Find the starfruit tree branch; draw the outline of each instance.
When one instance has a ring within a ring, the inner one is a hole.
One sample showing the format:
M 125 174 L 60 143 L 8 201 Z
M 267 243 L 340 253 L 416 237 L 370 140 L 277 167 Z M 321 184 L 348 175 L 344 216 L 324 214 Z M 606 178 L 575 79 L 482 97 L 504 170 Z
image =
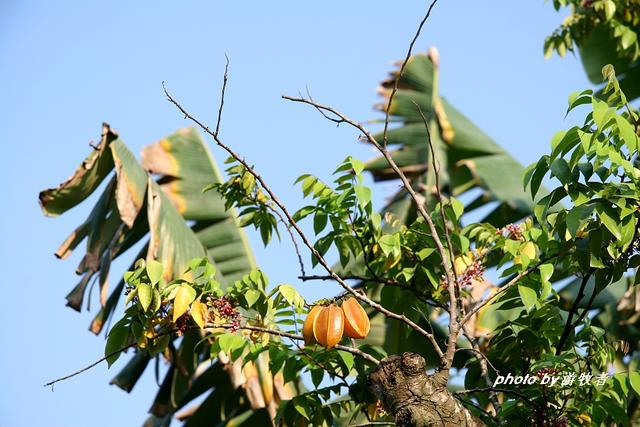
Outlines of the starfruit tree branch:
M 449 335 L 447 345 L 447 360 L 452 360 L 455 353 L 457 340 L 459 333 L 459 322 L 457 318 L 459 309 L 461 317 L 464 306 L 462 303 L 459 282 L 455 268 L 453 249 L 444 209 L 444 203 L 440 188 L 439 173 L 435 152 L 428 121 L 419 105 L 414 100 L 413 102 L 419 113 L 423 122 L 427 136 L 427 140 L 431 154 L 433 168 L 435 180 L 435 190 L 438 201 L 440 213 L 442 219 L 445 238 L 447 243 L 449 260 L 453 277 L 453 281 L 449 280 L 449 288 L 453 283 L 453 290 L 449 289 L 449 296 L 451 309 L 449 313 Z M 455 307 L 459 308 L 456 311 Z
M 346 123 L 360 131 L 364 140 L 374 146 L 387 161 L 390 166 L 402 182 L 405 189 L 409 194 L 416 206 L 420 215 L 428 225 L 431 235 L 434 240 L 437 250 L 442 260 L 446 276 L 450 303 L 450 336 L 445 357 L 442 361 L 443 368 L 447 369 L 451 366 L 455 352 L 455 347 L 456 339 L 451 337 L 457 337 L 459 333 L 459 326 L 456 313 L 458 312 L 455 290 L 455 280 L 448 253 L 445 249 L 434 222 L 426 210 L 423 201 L 417 194 L 407 177 L 397 165 L 390 153 L 372 134 L 372 133 L 361 124 L 343 114 L 334 108 L 326 105 L 320 104 L 310 99 L 293 97 L 285 95 L 282 98 L 291 101 L 310 105 L 319 110 L 333 114 L 342 122 Z
M 290 339 L 297 341 L 304 341 L 304 336 L 294 334 L 274 329 L 248 325 L 238 327 L 231 324 L 207 324 L 204 329 L 216 329 L 243 330 L 264 333 Z M 132 342 L 108 354 L 83 368 L 64 376 L 51 381 L 43 385 L 43 387 L 52 386 L 57 383 L 74 377 L 89 370 L 112 357 L 124 352 L 129 349 L 137 346 L 137 342 Z M 359 349 L 353 347 L 341 345 L 335 345 L 335 349 L 347 352 L 364 359 L 377 366 L 381 362 L 371 355 Z M 155 339 L 178 332 L 177 328 L 159 333 L 152 339 Z M 187 328 L 190 330 L 200 329 L 200 326 Z
M 184 114 L 185 119 L 189 119 L 198 126 L 206 133 L 211 136 L 216 144 L 225 151 L 246 169 L 257 181 L 286 218 L 288 223 L 296 232 L 304 244 L 316 258 L 318 262 L 337 283 L 344 289 L 360 301 L 368 305 L 389 318 L 395 319 L 404 323 L 434 343 L 436 342 L 435 337 L 416 323 L 402 314 L 396 313 L 386 308 L 380 304 L 374 301 L 367 296 L 358 292 L 348 284 L 333 270 L 329 264 L 313 245 L 309 239 L 296 222 L 291 214 L 286 207 L 266 183 L 264 180 L 247 161 L 219 138 L 218 134 L 214 132 L 206 125 L 192 115 L 179 103 L 171 96 L 163 82 L 163 86 L 164 92 L 170 102 L 176 106 L 180 112 Z

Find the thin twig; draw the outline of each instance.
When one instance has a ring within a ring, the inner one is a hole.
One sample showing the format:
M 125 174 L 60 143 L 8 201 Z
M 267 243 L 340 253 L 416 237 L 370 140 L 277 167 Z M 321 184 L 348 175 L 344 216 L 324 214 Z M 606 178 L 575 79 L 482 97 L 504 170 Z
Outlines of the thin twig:
M 224 104 L 225 97 L 225 93 L 228 80 L 228 76 L 229 58 L 225 53 L 225 69 L 223 79 L 223 83 L 221 91 L 221 95 L 216 124 L 215 134 L 218 136 L 220 127 L 221 120 Z
M 214 132 L 184 109 L 168 92 L 163 81 L 163 86 L 165 94 L 170 102 L 176 106 L 184 115 L 188 119 L 198 125 L 201 129 L 212 137 L 218 146 L 224 150 L 244 167 L 260 184 L 270 197 L 273 202 L 280 210 L 301 239 L 305 245 L 316 258 L 318 262 L 338 283 L 342 287 L 356 298 L 388 317 L 401 321 L 422 335 L 429 339 L 430 334 L 417 324 L 405 316 L 391 311 L 380 304 L 372 300 L 368 296 L 359 293 L 338 276 L 329 264 L 313 245 L 298 225 L 284 204 L 278 198 L 260 175 L 237 153 L 222 141 Z
M 335 280 L 334 276 L 328 275 L 307 275 L 303 276 L 298 276 L 298 279 L 305 281 L 320 281 Z M 367 277 L 355 275 L 348 275 L 346 276 L 344 275 L 340 277 L 344 280 L 354 280 L 367 281 L 371 281 L 372 279 Z
M 54 385 L 55 383 L 63 381 L 71 378 L 91 369 L 104 361 L 129 349 L 137 345 L 137 342 L 133 342 L 114 351 L 108 354 L 87 366 L 79 370 L 72 373 L 49 382 L 43 385 L 45 387 Z M 156 339 L 168 335 L 175 333 L 178 330 L 170 330 L 158 334 L 152 339 Z
M 460 322 L 461 325 L 465 325 L 475 314 L 485 306 L 490 303 L 505 292 L 517 284 L 520 280 L 534 271 L 537 270 L 540 265 L 556 256 L 551 256 L 542 259 L 537 263 L 533 266 L 519 273 L 505 284 L 499 288 L 496 292 L 492 294 L 473 308 L 473 309 L 464 316 Z
M 573 325 L 575 329 L 586 316 L 587 314 L 591 309 L 596 296 L 597 296 L 598 292 L 597 293 L 597 289 L 594 285 L 594 288 L 592 292 L 592 294 L 586 306 L 582 312 L 576 320 Z
M 488 371 L 488 367 L 489 365 L 498 376 L 500 373 L 490 361 L 486 355 L 481 351 L 478 343 L 478 339 L 471 334 L 468 328 L 468 325 L 463 325 L 462 328 L 464 335 L 468 339 L 472 346 L 472 350 L 476 353 L 476 357 L 479 363 L 481 370 L 481 374 L 485 379 L 487 386 L 491 386 L 492 384 Z M 489 399 L 494 408 L 496 414 L 500 412 L 500 403 L 495 391 L 489 391 Z
M 411 56 L 414 45 L 419 37 L 423 27 L 426 23 L 437 0 L 433 0 L 419 25 L 417 30 L 408 48 L 407 53 L 399 71 L 397 78 L 395 79 L 394 86 L 391 92 L 385 111 L 385 116 L 382 145 L 386 148 L 387 144 L 387 139 L 389 120 L 389 111 L 394 97 L 398 89 L 398 85 L 407 64 Z
M 87 366 L 83 368 L 72 373 L 49 382 L 43 385 L 45 387 L 54 385 L 54 384 L 71 378 L 91 369 L 109 358 L 129 349 L 137 345 L 137 341 L 110 353 L 101 358 Z
M 567 317 L 563 332 L 558 343 L 556 347 L 556 355 L 560 354 L 571 332 L 575 327 L 572 322 L 573 322 L 573 317 L 578 309 L 578 305 L 584 296 L 584 291 L 589 279 L 593 272 L 592 268 L 588 273 L 584 274 L 579 289 L 578 294 L 573 302 Z M 595 298 L 595 288 L 594 293 L 592 298 Z M 585 315 L 587 310 L 585 310 L 582 315 Z

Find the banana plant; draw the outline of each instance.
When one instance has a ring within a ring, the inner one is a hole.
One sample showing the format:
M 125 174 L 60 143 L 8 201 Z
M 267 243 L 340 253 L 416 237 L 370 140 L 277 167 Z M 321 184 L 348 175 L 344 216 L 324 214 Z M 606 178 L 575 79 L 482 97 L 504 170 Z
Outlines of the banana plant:
M 532 213 L 534 203 L 519 182 L 525 168 L 472 122 L 439 94 L 438 52 L 432 48 L 428 54 L 421 53 L 411 56 L 400 73 L 401 62 L 380 85 L 379 92 L 384 99 L 375 107 L 382 112 L 388 112 L 390 125 L 387 133 L 381 132 L 374 136 L 379 141 L 385 141 L 395 162 L 409 179 L 415 191 L 423 196 L 430 211 L 435 209 L 439 191 L 444 199 L 451 196 L 474 195 L 464 208 L 465 215 L 484 207 L 484 221 L 500 227 L 519 220 Z M 395 323 L 373 314 L 370 338 L 371 344 L 382 345 L 389 354 L 399 354 L 408 350 L 421 352 L 427 360 L 437 360 L 429 346 L 416 350 L 412 337 L 402 336 Z M 401 190 L 391 196 L 382 212 L 400 224 L 410 224 L 417 216 L 415 205 L 406 191 Z M 367 161 L 365 166 L 376 182 L 398 179 L 384 157 L 380 156 Z M 402 290 L 386 288 L 383 293 L 369 283 L 368 288 L 387 305 L 397 301 Z M 488 281 L 473 286 L 478 298 L 492 286 Z M 346 267 L 350 274 L 366 272 L 362 263 Z M 436 322 L 430 322 L 441 339 L 445 339 L 445 330 Z M 479 331 L 486 331 L 491 328 L 480 318 L 474 323 Z M 486 322 L 493 323 L 495 318 L 489 315 Z M 418 319 L 425 323 L 429 319 Z
M 64 260 L 86 239 L 85 253 L 75 272 L 82 278 L 67 296 L 67 305 L 80 312 L 84 301 L 89 302 L 94 285 L 98 285 L 100 308 L 88 329 L 98 335 L 113 315 L 118 302 L 126 291 L 123 279 L 110 292 L 109 279 L 111 262 L 144 239 L 142 249 L 133 256 L 162 262 L 166 281 L 179 277 L 192 259 L 207 257 L 216 265 L 218 280 L 225 287 L 255 269 L 256 265 L 244 231 L 239 227 L 234 212 L 226 210 L 224 202 L 216 192 L 202 193 L 205 186 L 222 181 L 217 165 L 203 140 L 193 128 L 182 129 L 163 139 L 144 148 L 139 162 L 119 136 L 107 124 L 103 124 L 101 139 L 71 177 L 57 187 L 42 191 L 38 197 L 45 216 L 57 216 L 79 204 L 106 183 L 86 220 L 73 231 L 54 254 Z M 179 414 L 188 426 L 211 425 L 269 425 L 279 399 L 292 397 L 293 389 L 283 387 L 281 378 L 271 376 L 264 366 L 268 358 L 243 366 L 231 363 L 222 355 L 212 361 L 207 345 L 194 346 L 200 338 L 195 332 L 187 332 L 177 348 L 171 345 L 172 351 L 163 356 L 171 363 L 152 406 L 145 426 L 167 426 L 177 411 L 199 396 L 209 391 L 209 395 L 199 406 L 185 409 Z M 151 360 L 144 353 L 136 353 L 111 382 L 128 392 L 133 388 Z M 156 356 L 156 376 L 159 361 Z

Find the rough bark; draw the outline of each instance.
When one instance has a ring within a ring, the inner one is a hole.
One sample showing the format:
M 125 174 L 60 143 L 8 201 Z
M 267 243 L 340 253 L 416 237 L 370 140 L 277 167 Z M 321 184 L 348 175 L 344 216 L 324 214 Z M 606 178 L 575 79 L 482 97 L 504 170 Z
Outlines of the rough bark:
M 393 355 L 383 360 L 378 367 L 371 372 L 369 379 L 369 385 L 371 390 L 382 402 L 395 418 L 395 422 L 398 427 L 444 427 L 448 426 L 469 427 L 480 427 L 485 425 L 482 421 L 467 410 L 447 389 L 447 375 L 441 371 L 431 375 L 426 374 L 426 364 L 423 357 L 414 353 L 405 353 L 401 356 Z

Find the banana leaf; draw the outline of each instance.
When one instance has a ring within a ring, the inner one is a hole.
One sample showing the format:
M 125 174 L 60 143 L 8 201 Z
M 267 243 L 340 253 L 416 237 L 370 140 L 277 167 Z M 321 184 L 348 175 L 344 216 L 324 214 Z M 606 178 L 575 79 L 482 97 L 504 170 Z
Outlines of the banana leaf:
M 472 202 L 467 204 L 465 214 L 495 202 L 483 220 L 499 226 L 521 219 L 533 210 L 533 202 L 523 189 L 520 179 L 524 171 L 523 166 L 438 93 L 438 68 L 427 54 L 416 54 L 409 59 L 401 77 L 398 69 L 390 73 L 390 78 L 382 82 L 379 91 L 385 100 L 376 107 L 384 112 L 393 87 L 397 84 L 398 89 L 389 108 L 389 113 L 392 125 L 387 134 L 387 143 L 398 166 L 406 173 L 415 189 L 428 196 L 427 200 L 433 205 L 435 189 L 435 174 L 424 121 L 421 112 L 425 115 L 430 131 L 439 173 L 440 189 L 443 194 L 458 196 L 473 190 L 480 193 Z M 412 203 L 407 203 L 408 195 L 402 190 L 395 195 L 384 209 L 393 212 L 408 223 L 416 218 L 416 210 Z M 384 158 L 380 156 L 367 161 L 366 168 L 377 181 L 397 179 Z M 374 136 L 382 142 L 383 133 Z
M 110 263 L 144 238 L 145 243 L 132 262 L 141 257 L 159 260 L 165 267 L 165 278 L 169 280 L 179 276 L 192 258 L 208 256 L 217 268 L 221 285 L 225 287 L 255 268 L 255 262 L 244 231 L 237 224 L 234 212 L 225 210 L 224 202 L 216 192 L 202 193 L 204 186 L 221 180 L 221 175 L 206 144 L 193 128 L 181 129 L 164 139 L 144 147 L 140 163 L 116 133 L 105 122 L 100 142 L 68 179 L 57 187 L 42 191 L 39 196 L 41 208 L 46 216 L 57 216 L 79 204 L 104 185 L 100 195 L 85 221 L 76 228 L 55 252 L 56 256 L 64 260 L 85 240 L 87 249 L 76 271 L 82 278 L 67 296 L 67 304 L 79 312 L 89 297 L 86 292 L 95 282 L 99 283 L 100 309 L 89 328 L 98 335 L 111 317 L 125 289 L 122 279 L 109 294 Z M 151 409 L 152 415 L 144 425 L 168 425 L 176 411 L 209 389 L 216 402 L 225 402 L 233 397 L 239 409 L 251 409 L 245 390 L 250 387 L 239 388 L 226 370 L 223 375 L 201 375 L 196 367 L 210 358 L 208 346 L 198 346 L 199 352 L 193 353 L 194 344 L 200 339 L 198 334 L 187 334 L 173 352 L 172 364 L 165 376 Z M 151 360 L 142 353 L 136 353 L 111 382 L 126 391 L 131 391 Z M 189 425 L 200 425 L 199 420 L 207 419 L 209 424 L 227 425 L 232 418 L 236 425 L 242 425 L 241 413 L 213 410 L 204 405 L 191 414 Z M 253 422 L 264 417 L 244 417 Z M 262 377 L 258 377 L 256 388 L 260 389 Z M 270 425 L 270 423 L 244 425 Z

